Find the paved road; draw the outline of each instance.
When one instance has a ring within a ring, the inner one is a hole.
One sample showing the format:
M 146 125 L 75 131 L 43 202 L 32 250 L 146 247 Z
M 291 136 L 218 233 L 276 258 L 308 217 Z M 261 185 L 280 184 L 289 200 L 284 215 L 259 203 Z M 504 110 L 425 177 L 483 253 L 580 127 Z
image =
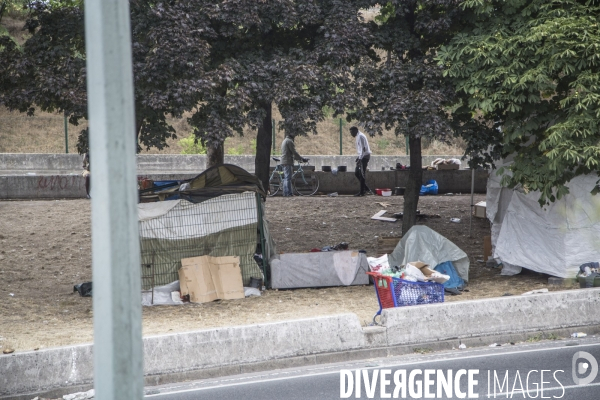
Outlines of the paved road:
M 600 373 L 590 383 L 576 384 L 572 373 L 573 357 L 578 351 L 580 357 L 576 363 L 576 379 L 585 379 L 596 370 L 600 359 L 600 340 L 595 338 L 575 341 L 571 340 L 455 351 L 422 355 L 415 355 L 348 363 L 342 363 L 242 375 L 146 389 L 147 399 L 158 400 L 185 400 L 196 399 L 225 400 L 233 399 L 246 400 L 275 400 L 340 399 L 344 394 L 351 398 L 391 398 L 423 398 L 449 399 L 454 398 L 495 398 L 500 399 L 559 398 L 567 400 L 600 400 Z M 387 371 L 384 377 L 390 383 L 381 394 L 381 374 Z M 356 390 L 356 370 L 360 370 L 360 394 Z M 592 356 L 593 360 L 584 360 L 585 353 Z M 471 396 L 469 392 L 469 370 L 471 374 Z M 348 374 L 352 376 L 353 385 L 350 389 Z M 368 389 L 375 382 L 372 394 Z

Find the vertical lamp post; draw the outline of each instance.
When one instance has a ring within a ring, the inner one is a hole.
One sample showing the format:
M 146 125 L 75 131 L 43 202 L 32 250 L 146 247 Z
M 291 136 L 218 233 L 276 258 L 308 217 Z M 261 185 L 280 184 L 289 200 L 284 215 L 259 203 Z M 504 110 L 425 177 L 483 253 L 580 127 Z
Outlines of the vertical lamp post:
M 65 151 L 67 155 L 69 153 L 68 148 L 68 125 L 67 114 L 65 110 L 64 115 L 64 124 L 65 142 Z
M 88 110 L 90 129 L 90 158 L 94 163 L 91 174 L 94 187 L 94 195 L 92 199 L 92 241 L 94 332 L 94 383 L 97 400 L 119 399 L 130 400 L 143 399 L 143 357 L 141 323 L 141 290 L 139 242 L 137 208 L 136 151 L 131 43 L 129 6 L 127 0 L 85 0 L 85 20 Z
M 342 122 L 342 118 L 340 118 L 339 121 L 339 133 L 340 139 L 339 137 L 340 143 L 340 154 L 341 156 L 343 152 L 342 149 L 343 149 L 342 142 L 342 126 L 343 126 Z

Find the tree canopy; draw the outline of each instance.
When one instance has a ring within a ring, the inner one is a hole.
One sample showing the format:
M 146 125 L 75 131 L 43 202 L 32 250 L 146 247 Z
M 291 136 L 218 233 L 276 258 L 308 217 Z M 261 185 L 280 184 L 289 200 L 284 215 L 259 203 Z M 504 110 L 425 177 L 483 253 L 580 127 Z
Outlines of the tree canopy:
M 267 183 L 271 142 L 271 108 L 275 103 L 283 116 L 280 128 L 291 134 L 316 133 L 316 124 L 325 117 L 324 106 L 328 106 L 336 115 L 344 112 L 347 107 L 358 107 L 361 102 L 351 70 L 370 50 L 369 31 L 358 15 L 365 0 L 281 0 L 266 2 L 251 0 L 178 0 L 166 2 L 130 1 L 136 122 L 136 134 L 142 147 L 164 148 L 167 138 L 174 136 L 174 130 L 167 121 L 167 116 L 180 117 L 188 112 L 196 137 L 206 145 L 210 165 L 223 161 L 223 141 L 248 126 L 258 128 L 256 173 Z M 21 48 L 8 37 L 0 37 L 0 104 L 32 115 L 36 110 L 65 112 L 73 125 L 86 118 L 85 49 L 83 25 L 83 5 L 82 1 L 54 2 L 29 2 L 29 15 L 26 24 L 32 35 Z M 87 132 L 82 132 L 78 148 L 83 153 L 87 148 Z
M 481 161 L 489 161 L 500 156 L 514 156 L 514 160 L 503 177 L 503 183 L 513 188 L 518 185 L 526 191 L 540 191 L 540 205 L 559 199 L 569 191 L 565 184 L 579 174 L 598 173 L 600 157 L 600 63 L 600 8 L 597 1 L 579 0 L 466 0 L 462 7 L 473 11 L 474 17 L 468 21 L 467 27 L 438 52 L 438 59 L 445 67 L 445 75 L 454 79 L 458 91 L 468 96 L 465 106 L 497 131 L 494 135 L 473 134 L 471 138 L 472 149 L 486 156 Z
M 434 58 L 439 47 L 449 41 L 453 32 L 457 32 L 466 13 L 460 6 L 458 0 L 393 0 L 386 3 L 375 22 L 369 23 L 373 38 L 372 46 L 378 50 L 379 59 L 364 58 L 359 67 L 355 69 L 355 78 L 361 85 L 361 93 L 366 100 L 365 106 L 357 108 L 348 117 L 359 120 L 370 134 L 381 133 L 383 128 L 394 129 L 397 135 L 405 135 L 409 138 L 410 158 L 410 177 L 405 193 L 403 228 L 404 233 L 415 224 L 419 193 L 422 183 L 421 138 L 425 137 L 446 140 L 460 130 L 471 128 L 472 118 L 468 114 L 467 123 L 458 124 L 462 121 L 458 112 L 453 118 L 451 113 L 453 105 L 458 102 L 451 80 L 443 77 L 443 71 Z

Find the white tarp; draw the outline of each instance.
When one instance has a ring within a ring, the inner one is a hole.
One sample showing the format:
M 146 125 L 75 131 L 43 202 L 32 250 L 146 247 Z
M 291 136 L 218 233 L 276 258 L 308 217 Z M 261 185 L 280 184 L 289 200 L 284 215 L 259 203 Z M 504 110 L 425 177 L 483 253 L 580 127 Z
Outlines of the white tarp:
M 307 253 L 285 253 L 270 259 L 271 271 L 271 288 L 292 288 L 315 287 L 333 286 L 364 285 L 369 283 L 367 272 L 369 268 L 366 255 L 355 251 L 346 251 L 317 252 Z
M 138 204 L 138 217 L 139 221 L 144 221 L 160 217 L 168 213 L 169 211 L 180 203 L 180 200 L 169 200 L 167 201 L 163 201 L 147 203 L 142 203 Z
M 182 239 L 202 237 L 228 229 L 257 223 L 256 196 L 254 192 L 246 192 L 241 194 L 227 194 L 199 203 L 194 203 L 179 200 L 166 202 L 144 203 L 138 205 L 138 210 L 140 221 L 140 235 L 145 238 L 164 239 Z M 186 221 L 185 225 L 181 225 L 181 221 Z
M 538 202 L 539 192 L 524 193 L 520 191 L 501 187 L 500 178 L 494 170 L 490 175 L 486 199 L 488 219 L 493 223 L 492 230 L 493 257 L 504 263 L 503 275 L 520 273 L 521 267 L 562 278 L 573 277 L 582 263 L 600 260 L 600 196 L 594 196 L 590 193 L 598 179 L 596 175 L 580 176 L 568 183 L 570 194 L 542 208 Z
M 467 254 L 449 240 L 426 226 L 420 225 L 414 225 L 402 238 L 394 250 L 388 257 L 389 266 L 398 266 L 405 265 L 410 262 L 421 261 L 429 265 L 431 269 L 439 264 L 451 260 L 458 274 L 464 281 L 468 281 L 469 268 L 470 264 Z

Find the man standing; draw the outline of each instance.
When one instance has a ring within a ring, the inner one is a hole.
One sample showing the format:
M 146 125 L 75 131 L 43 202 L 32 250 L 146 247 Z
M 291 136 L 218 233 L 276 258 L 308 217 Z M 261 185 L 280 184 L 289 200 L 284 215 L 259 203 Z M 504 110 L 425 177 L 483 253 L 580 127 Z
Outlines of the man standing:
M 281 164 L 283 168 L 284 173 L 283 190 L 283 197 L 289 197 L 293 196 L 291 180 L 292 176 L 294 160 L 298 160 L 300 161 L 307 162 L 308 160 L 300 156 L 296 150 L 294 140 L 295 135 L 291 134 L 287 134 L 281 145 Z
M 360 191 L 354 196 L 363 196 L 368 193 L 372 194 L 365 181 L 366 177 L 367 166 L 370 159 L 371 152 L 369 146 L 366 136 L 354 125 L 350 130 L 351 135 L 356 138 L 356 147 L 358 156 L 356 160 L 355 176 L 356 176 L 360 183 Z

